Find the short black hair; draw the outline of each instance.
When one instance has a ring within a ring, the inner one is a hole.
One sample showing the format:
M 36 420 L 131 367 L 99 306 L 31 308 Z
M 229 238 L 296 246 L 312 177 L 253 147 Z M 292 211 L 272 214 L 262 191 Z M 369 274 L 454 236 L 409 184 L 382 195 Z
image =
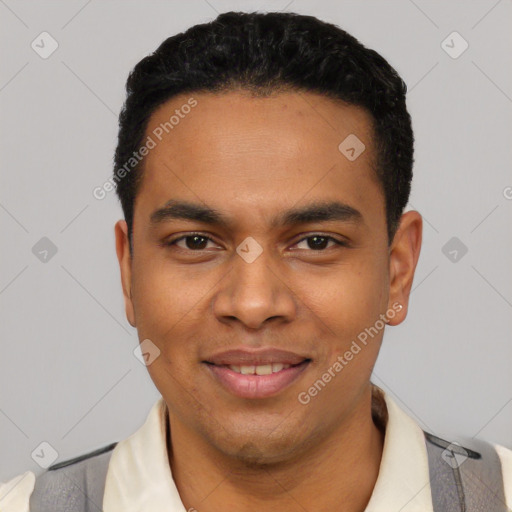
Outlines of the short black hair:
M 225 12 L 211 22 L 196 25 L 163 41 L 156 51 L 141 60 L 130 73 L 126 85 L 127 97 L 119 117 L 118 143 L 114 159 L 114 179 L 126 222 L 131 250 L 132 246 L 134 205 L 143 174 L 141 164 L 135 163 L 131 172 L 124 172 L 121 180 L 118 172 L 141 147 L 150 117 L 160 105 L 178 94 L 197 92 L 222 92 L 244 89 L 260 96 L 285 90 L 313 92 L 366 109 L 372 116 L 376 161 L 375 170 L 385 196 L 388 242 L 392 241 L 410 194 L 412 177 L 414 137 L 405 99 L 407 88 L 400 76 L 380 54 L 363 46 L 358 40 L 337 26 L 306 15 L 273 12 L 263 13 Z

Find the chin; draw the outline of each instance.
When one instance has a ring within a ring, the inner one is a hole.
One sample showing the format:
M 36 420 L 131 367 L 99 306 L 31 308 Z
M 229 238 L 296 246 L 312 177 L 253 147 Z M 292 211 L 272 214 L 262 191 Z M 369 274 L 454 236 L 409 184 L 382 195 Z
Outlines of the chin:
M 289 450 L 283 450 L 276 452 L 274 448 L 266 447 L 262 448 L 252 441 L 241 446 L 239 450 L 232 454 L 233 457 L 246 467 L 255 469 L 260 468 L 264 468 L 288 461 L 291 457 L 291 454 Z
M 288 462 L 293 459 L 298 452 L 302 452 L 303 445 L 304 443 L 291 433 L 287 433 L 281 432 L 273 432 L 274 436 L 269 436 L 268 433 L 258 432 L 249 437 L 246 431 L 240 438 L 234 432 L 233 435 L 216 442 L 217 448 L 227 456 L 238 461 L 244 466 L 250 468 L 262 468 Z

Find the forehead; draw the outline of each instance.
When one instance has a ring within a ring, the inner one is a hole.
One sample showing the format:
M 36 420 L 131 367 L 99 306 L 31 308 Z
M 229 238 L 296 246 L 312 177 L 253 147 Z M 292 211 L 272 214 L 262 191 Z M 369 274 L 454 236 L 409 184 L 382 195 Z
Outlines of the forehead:
M 232 210 L 233 215 L 245 215 L 248 209 L 270 220 L 281 209 L 306 201 L 339 200 L 360 210 L 382 208 L 384 200 L 373 169 L 374 146 L 371 116 L 365 110 L 312 93 L 287 92 L 265 97 L 253 97 L 244 92 L 208 93 L 201 92 L 177 96 L 159 107 L 149 120 L 145 136 L 154 142 L 154 146 L 145 157 L 142 184 L 137 197 L 137 208 L 148 214 L 149 210 L 164 206 L 169 200 L 179 199 L 202 203 L 218 210 Z M 347 139 L 357 152 L 365 148 L 356 159 L 349 159 L 344 152 Z

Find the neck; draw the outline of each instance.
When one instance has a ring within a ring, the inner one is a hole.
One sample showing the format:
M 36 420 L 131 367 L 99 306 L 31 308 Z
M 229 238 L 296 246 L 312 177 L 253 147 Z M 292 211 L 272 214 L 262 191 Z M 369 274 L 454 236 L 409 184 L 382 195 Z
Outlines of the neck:
M 170 414 L 171 433 L 169 459 L 174 480 L 186 509 L 204 512 L 218 512 L 234 507 L 240 512 L 264 509 L 268 512 L 277 512 L 332 509 L 347 512 L 363 512 L 370 498 L 377 479 L 382 455 L 384 435 L 372 420 L 372 404 L 371 385 L 366 392 L 347 422 L 332 432 L 317 445 L 293 460 L 277 464 L 255 467 L 249 467 L 241 462 L 232 460 L 214 452 L 201 437 L 193 434 Z

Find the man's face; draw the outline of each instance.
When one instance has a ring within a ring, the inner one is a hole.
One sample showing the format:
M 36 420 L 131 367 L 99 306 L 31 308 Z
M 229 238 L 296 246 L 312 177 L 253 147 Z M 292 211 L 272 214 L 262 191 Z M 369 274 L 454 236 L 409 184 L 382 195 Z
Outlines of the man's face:
M 116 229 L 128 320 L 137 328 L 140 341 L 149 339 L 161 352 L 147 369 L 169 408 L 171 423 L 193 432 L 225 455 L 268 462 L 289 459 L 341 427 L 360 410 L 363 397 L 368 397 L 369 379 L 379 351 L 383 332 L 380 320 L 395 301 L 407 303 L 400 286 L 391 287 L 390 262 L 383 192 L 371 167 L 375 155 L 370 116 L 364 110 L 309 93 L 287 93 L 256 99 L 246 94 L 231 92 L 219 95 L 198 93 L 172 98 L 152 115 L 146 132 L 157 144 L 145 157 L 143 181 L 135 202 L 132 260 L 128 255 L 124 221 L 120 221 Z M 365 145 L 365 150 L 352 162 L 337 146 L 352 133 Z M 286 213 L 332 203 L 346 206 L 329 210 L 333 215 L 290 216 L 285 224 Z M 189 208 L 167 208 L 184 202 L 215 211 L 226 223 L 213 222 L 213 215 L 192 216 Z M 158 140 L 159 126 L 168 121 L 178 108 L 181 119 Z M 307 392 L 331 368 L 331 379 L 315 393 Z M 373 326 L 365 345 L 358 340 L 358 335 Z M 191 96 L 198 102 L 192 109 L 182 109 Z M 335 364 L 340 356 L 345 361 L 341 370 Z M 345 354 L 352 349 L 354 356 L 348 362 Z M 257 364 L 258 369 L 237 368 Z M 354 350 L 355 339 L 361 350 Z

